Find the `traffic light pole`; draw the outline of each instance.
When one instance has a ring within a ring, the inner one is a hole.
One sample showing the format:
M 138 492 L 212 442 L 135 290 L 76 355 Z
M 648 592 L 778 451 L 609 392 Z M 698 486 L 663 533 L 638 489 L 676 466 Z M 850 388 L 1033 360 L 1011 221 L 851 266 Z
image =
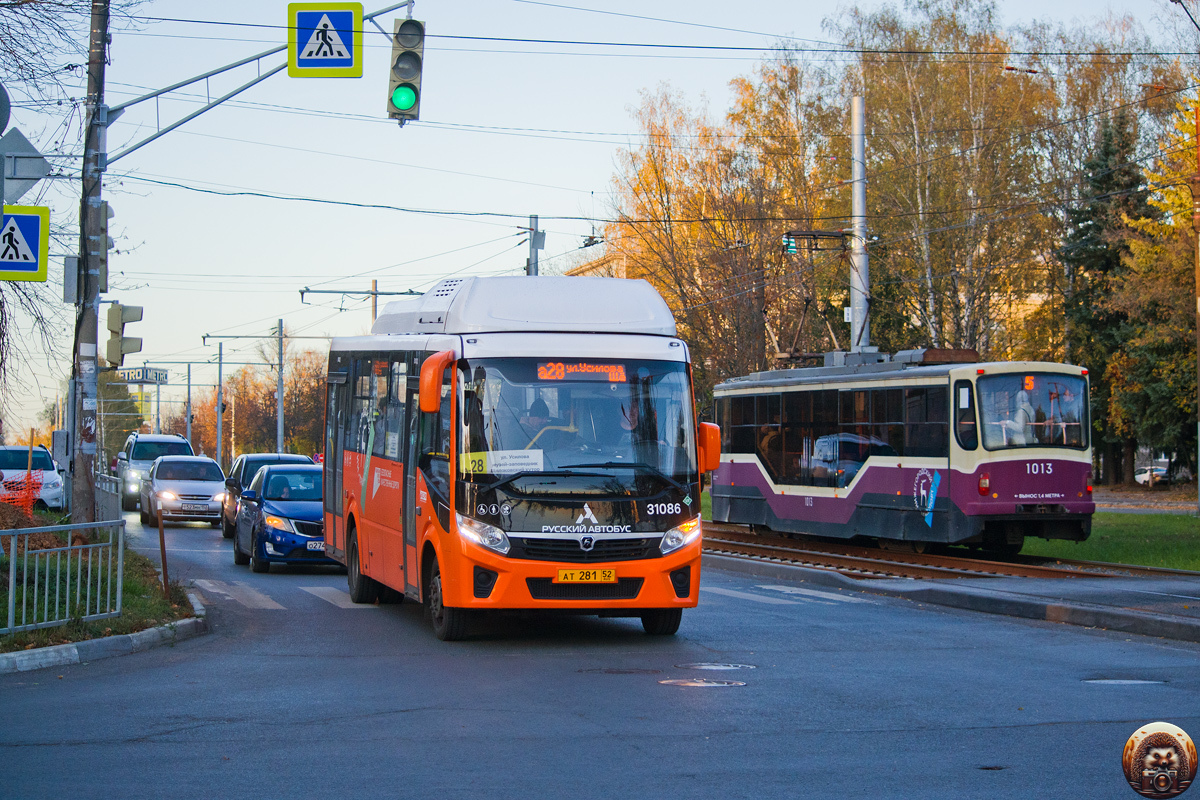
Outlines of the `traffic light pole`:
M 94 472 L 97 453 L 98 357 L 99 259 L 107 247 L 107 241 L 97 241 L 97 233 L 105 239 L 102 216 L 102 178 L 105 167 L 107 110 L 104 104 L 104 84 L 109 15 L 109 0 L 92 0 L 89 47 L 86 107 L 87 111 L 80 220 L 80 271 L 81 291 L 77 292 L 75 345 L 73 374 L 77 381 L 75 424 L 72 439 L 73 458 L 72 481 L 72 522 L 96 522 L 95 483 Z

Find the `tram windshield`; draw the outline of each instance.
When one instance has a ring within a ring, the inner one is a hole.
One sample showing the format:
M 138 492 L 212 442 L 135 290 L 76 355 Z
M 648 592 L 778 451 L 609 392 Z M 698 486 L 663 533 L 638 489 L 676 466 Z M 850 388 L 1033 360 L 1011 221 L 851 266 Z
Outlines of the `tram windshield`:
M 1081 449 L 1088 448 L 1088 401 L 1086 380 L 1080 376 L 1051 373 L 1014 373 L 979 377 L 977 381 L 983 443 L 987 450 L 1029 447 L 1063 447 Z
M 533 479 L 538 494 L 559 491 L 629 495 L 660 491 L 669 486 L 684 487 L 698 480 L 690 382 L 686 364 L 679 362 L 617 359 L 577 360 L 509 358 L 465 360 L 460 401 L 459 473 L 465 480 L 489 483 L 506 480 L 516 491 L 535 490 L 525 479 Z

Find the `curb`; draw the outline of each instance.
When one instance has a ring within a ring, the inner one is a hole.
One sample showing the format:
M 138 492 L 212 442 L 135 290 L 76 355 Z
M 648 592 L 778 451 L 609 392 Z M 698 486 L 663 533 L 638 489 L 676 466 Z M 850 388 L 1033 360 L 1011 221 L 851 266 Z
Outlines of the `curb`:
M 762 561 L 754 561 L 705 553 L 702 563 L 704 567 L 762 577 L 806 582 L 818 585 L 886 596 L 979 612 L 1097 628 L 1190 642 L 1200 642 L 1200 619 L 1156 614 L 1088 603 L 1053 600 L 1006 591 L 964 586 L 951 588 L 943 584 L 931 585 L 926 581 L 906 579 L 865 581 L 852 579 L 835 572 Z
M 173 644 L 208 632 L 208 626 L 205 616 L 206 611 L 196 595 L 189 592 L 188 597 L 193 609 L 194 617 L 129 634 L 112 636 L 79 642 L 10 653 L 0 654 L 0 674 L 30 671 L 50 667 L 83 663 L 142 651 L 167 644 Z

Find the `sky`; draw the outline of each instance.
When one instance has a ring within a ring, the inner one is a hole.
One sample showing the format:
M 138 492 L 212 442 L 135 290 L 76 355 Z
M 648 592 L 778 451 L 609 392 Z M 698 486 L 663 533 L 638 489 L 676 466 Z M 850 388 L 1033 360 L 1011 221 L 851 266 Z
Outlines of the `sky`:
M 730 80 L 751 73 L 763 52 L 672 51 L 555 44 L 502 43 L 447 37 L 488 37 L 599 42 L 643 42 L 768 48 L 782 37 L 830 41 L 821 21 L 839 8 L 825 3 L 749 0 L 736 4 L 711 0 L 645 1 L 418 0 L 412 16 L 427 23 L 420 121 L 401 128 L 385 116 L 390 39 L 368 25 L 362 79 L 300 79 L 281 73 L 109 165 L 103 190 L 115 213 L 108 299 L 144 307 L 144 319 L 126 331 L 144 339 L 143 352 L 126 357 L 126 366 L 154 365 L 170 370 L 170 385 L 163 388 L 163 415 L 185 396 L 187 361 L 197 390 L 216 384 L 217 342 L 224 342 L 225 374 L 260 359 L 255 346 L 267 336 L 281 318 L 289 335 L 318 337 L 366 333 L 371 323 L 367 297 L 326 293 L 300 295 L 301 288 L 361 292 L 377 279 L 379 291 L 425 291 L 443 276 L 519 274 L 526 268 L 528 215 L 537 214 L 548 237 L 540 257 L 543 274 L 577 262 L 584 239 L 611 213 L 610 187 L 618 149 L 639 144 L 631 112 L 641 93 L 667 83 L 718 118 L 728 108 Z M 287 3 L 282 0 L 151 0 L 138 7 L 133 23 L 114 23 L 105 99 L 112 106 L 286 43 Z M 280 53 L 131 108 L 107 131 L 110 157 L 255 77 L 286 60 Z M 65 328 L 49 353 L 35 346 L 13 373 L 2 408 L 10 438 L 59 394 L 69 373 L 70 340 Z M 1154 34 L 1157 15 L 1182 13 L 1165 0 L 1059 1 L 1001 0 L 1003 23 L 1094 21 L 1108 13 L 1132 15 Z M 78 113 L 65 106 L 33 107 L 16 99 L 12 120 L 43 152 L 78 156 Z M 54 220 L 76 216 L 80 187 L 78 178 L 44 181 L 21 202 L 50 205 Z M 53 247 L 47 296 L 61 300 L 61 247 Z M 78 176 L 78 157 L 53 159 L 63 172 Z M 325 350 L 322 338 L 296 341 L 297 346 Z M 402 10 L 379 17 L 389 32 Z M 371 205 L 456 213 L 410 213 Z M 367 0 L 366 13 L 391 5 Z M 63 119 L 75 121 L 64 143 Z M 862 0 L 867 10 L 883 4 Z

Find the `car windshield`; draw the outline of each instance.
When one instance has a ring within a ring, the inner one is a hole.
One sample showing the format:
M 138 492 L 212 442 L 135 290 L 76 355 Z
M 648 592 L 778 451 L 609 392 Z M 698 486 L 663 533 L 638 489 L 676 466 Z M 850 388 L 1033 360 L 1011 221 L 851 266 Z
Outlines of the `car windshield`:
M 299 471 L 286 471 L 272 470 L 265 478 L 264 499 L 280 501 L 320 501 L 322 497 L 322 472 L 313 470 Z
M 1050 373 L 1013 373 L 980 377 L 977 382 L 984 448 L 991 450 L 1028 447 L 1061 447 L 1083 449 L 1088 446 L 1087 383 L 1081 376 Z
M 630 493 L 636 481 L 650 479 L 657 483 L 691 484 L 696 478 L 696 452 L 689 377 L 685 363 L 623 359 L 566 361 L 512 358 L 471 360 L 465 364 L 460 401 L 459 472 L 466 480 L 490 482 L 522 474 L 553 473 L 560 478 L 573 472 L 587 473 L 595 489 L 609 493 Z
M 152 461 L 162 456 L 175 455 L 193 455 L 191 448 L 186 440 L 158 442 L 139 442 L 134 446 L 131 456 L 131 460 L 138 461 Z
M 30 453 L 28 449 L 18 448 L 0 450 L 0 469 L 7 470 L 26 470 L 29 466 Z M 34 449 L 32 455 L 32 470 L 54 470 L 54 465 L 48 453 L 44 450 Z
M 223 480 L 223 475 L 220 469 L 214 462 L 196 461 L 167 461 L 160 464 L 156 474 L 157 480 L 177 480 L 219 482 Z
M 270 459 L 256 460 L 248 460 L 243 470 L 241 479 L 243 488 L 248 487 L 260 470 L 265 467 L 293 463 L 297 463 L 297 459 Z

